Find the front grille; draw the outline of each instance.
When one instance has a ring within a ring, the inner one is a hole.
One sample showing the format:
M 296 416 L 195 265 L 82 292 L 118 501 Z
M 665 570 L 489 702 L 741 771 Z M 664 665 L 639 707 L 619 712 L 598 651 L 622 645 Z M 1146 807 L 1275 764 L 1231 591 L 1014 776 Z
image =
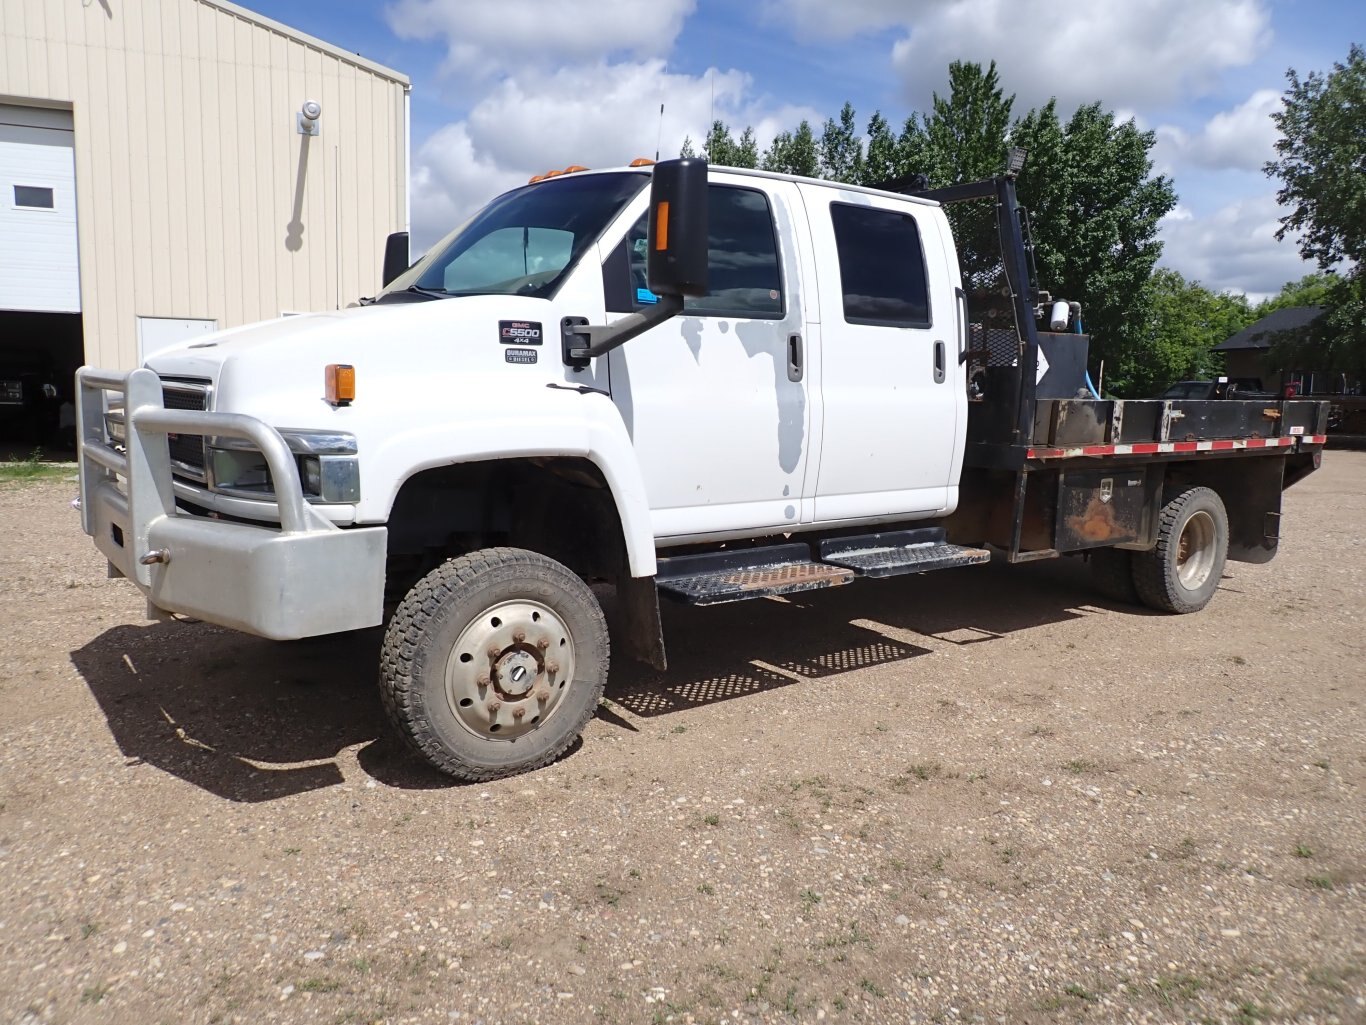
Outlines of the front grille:
M 201 435 L 179 434 L 168 434 L 169 453 L 175 469 L 175 475 L 191 479 L 203 483 L 205 479 L 205 439 Z M 209 403 L 209 385 L 205 383 L 163 381 L 163 404 L 168 409 L 207 411 Z

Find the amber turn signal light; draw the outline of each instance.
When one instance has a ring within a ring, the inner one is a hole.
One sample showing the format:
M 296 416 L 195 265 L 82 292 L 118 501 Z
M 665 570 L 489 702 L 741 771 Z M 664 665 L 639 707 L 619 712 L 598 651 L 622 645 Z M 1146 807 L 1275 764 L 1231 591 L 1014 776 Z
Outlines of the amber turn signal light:
M 328 403 L 334 406 L 348 406 L 355 399 L 355 371 L 353 365 L 343 364 L 328 364 L 325 369 L 325 396 Z

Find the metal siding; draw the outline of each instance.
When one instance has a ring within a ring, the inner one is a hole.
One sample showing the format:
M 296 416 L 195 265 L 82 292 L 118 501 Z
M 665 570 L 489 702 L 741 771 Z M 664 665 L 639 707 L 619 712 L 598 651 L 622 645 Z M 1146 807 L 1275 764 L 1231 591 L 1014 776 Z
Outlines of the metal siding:
M 140 0 L 140 4 L 82 5 L 41 0 L 0 0 L 0 95 L 46 103 L 68 103 L 73 107 L 81 283 L 88 361 L 122 369 L 137 363 L 137 316 L 216 319 L 224 328 L 293 311 L 332 309 L 378 289 L 383 237 L 404 227 L 407 199 L 404 83 L 333 47 L 294 38 L 276 24 L 258 22 L 249 12 L 210 0 Z M 320 137 L 297 135 L 294 114 L 306 97 L 324 103 Z M 309 157 L 301 188 L 297 188 L 300 154 L 306 142 Z M 302 232 L 290 234 L 297 203 Z

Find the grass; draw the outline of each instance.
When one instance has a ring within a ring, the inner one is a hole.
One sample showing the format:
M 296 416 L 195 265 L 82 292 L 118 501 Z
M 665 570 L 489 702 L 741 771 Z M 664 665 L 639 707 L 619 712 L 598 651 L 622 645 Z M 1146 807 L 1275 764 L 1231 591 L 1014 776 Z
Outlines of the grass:
M 704 817 L 704 822 L 709 826 L 719 826 L 720 818 L 718 814 L 712 813 L 714 814 L 709 814 Z
M 102 1001 L 109 990 L 109 986 L 103 983 L 98 983 L 84 989 L 79 1000 L 81 1004 L 97 1004 Z
M 1153 985 L 1153 989 L 1159 1003 L 1165 1008 L 1170 1009 L 1178 1001 L 1187 1002 L 1195 999 L 1196 995 L 1203 985 L 1200 979 L 1188 974 L 1172 977 L 1160 976 Z
M 1062 764 L 1062 768 L 1066 771 L 1074 775 L 1081 775 L 1089 771 L 1093 771 L 1098 767 L 1095 762 L 1085 759 L 1072 759 Z
M 714 895 L 715 891 L 714 887 L 708 883 L 702 883 L 697 886 L 697 892 L 706 895 Z
M 300 980 L 296 985 L 296 990 L 300 992 L 327 993 L 334 992 L 340 989 L 342 985 L 338 980 L 322 977 L 316 977 Z
M 1314 850 L 1305 845 L 1301 844 L 1297 844 L 1294 850 L 1294 856 L 1305 860 L 1314 856 Z
M 821 902 L 822 895 L 810 889 L 802 890 L 800 897 L 803 903 L 806 907 L 813 907 Z
M 43 480 L 56 480 L 69 478 L 76 473 L 75 466 L 69 465 L 43 463 L 42 449 L 34 449 L 26 460 L 10 463 L 0 463 L 0 481 L 29 482 Z
M 91 922 L 86 922 L 81 925 L 81 939 L 87 939 L 98 932 L 100 927 L 97 923 Z
M 1330 877 L 1323 875 L 1317 876 L 1307 876 L 1305 880 L 1312 888 L 1328 891 L 1333 891 L 1334 885 Z

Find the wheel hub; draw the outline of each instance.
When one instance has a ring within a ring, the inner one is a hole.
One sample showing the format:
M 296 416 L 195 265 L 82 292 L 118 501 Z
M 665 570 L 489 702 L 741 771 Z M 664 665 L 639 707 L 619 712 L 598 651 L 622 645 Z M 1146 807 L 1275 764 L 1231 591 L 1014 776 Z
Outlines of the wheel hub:
M 449 657 L 446 670 L 446 693 L 450 710 L 463 727 L 483 739 L 513 741 L 537 728 L 558 708 L 574 672 L 574 646 L 568 627 L 552 609 L 536 601 L 501 602 L 476 616 L 461 633 Z

